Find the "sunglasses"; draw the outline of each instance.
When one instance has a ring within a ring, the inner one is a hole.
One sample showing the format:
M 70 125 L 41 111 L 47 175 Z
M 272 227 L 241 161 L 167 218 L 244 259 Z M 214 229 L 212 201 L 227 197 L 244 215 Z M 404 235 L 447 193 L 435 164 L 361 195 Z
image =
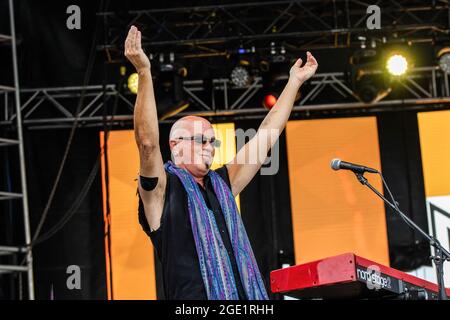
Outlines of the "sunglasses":
M 204 144 L 209 143 L 214 147 L 217 148 L 219 148 L 221 144 L 221 141 L 212 137 L 213 138 L 208 138 L 202 135 L 196 135 L 198 136 L 184 137 L 178 137 L 177 139 L 183 140 L 187 140 L 194 141 L 198 144 L 206 145 Z

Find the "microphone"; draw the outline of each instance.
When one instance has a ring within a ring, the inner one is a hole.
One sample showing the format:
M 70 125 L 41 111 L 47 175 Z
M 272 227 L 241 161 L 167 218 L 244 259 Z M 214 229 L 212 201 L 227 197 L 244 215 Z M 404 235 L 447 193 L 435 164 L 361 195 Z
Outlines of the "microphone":
M 347 162 L 343 161 L 338 158 L 336 158 L 331 161 L 331 168 L 335 170 L 339 170 L 343 169 L 346 170 L 350 170 L 356 173 L 361 173 L 368 172 L 373 173 L 377 173 L 379 172 L 375 169 Z

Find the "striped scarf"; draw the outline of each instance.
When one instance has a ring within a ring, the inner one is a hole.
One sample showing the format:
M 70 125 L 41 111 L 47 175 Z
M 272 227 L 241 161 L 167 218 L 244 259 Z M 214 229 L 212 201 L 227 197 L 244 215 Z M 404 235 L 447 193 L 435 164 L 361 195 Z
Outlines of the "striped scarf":
M 208 300 L 238 300 L 239 298 L 230 260 L 226 249 L 224 245 L 212 211 L 207 206 L 199 188 L 193 176 L 186 170 L 176 166 L 169 160 L 164 166 L 167 172 L 174 174 L 179 178 L 186 191 L 191 225 L 200 265 L 200 270 L 207 294 Z M 268 296 L 263 282 L 247 235 L 230 188 L 215 171 L 210 170 L 208 174 L 224 215 L 240 277 L 246 295 L 249 300 L 268 300 Z

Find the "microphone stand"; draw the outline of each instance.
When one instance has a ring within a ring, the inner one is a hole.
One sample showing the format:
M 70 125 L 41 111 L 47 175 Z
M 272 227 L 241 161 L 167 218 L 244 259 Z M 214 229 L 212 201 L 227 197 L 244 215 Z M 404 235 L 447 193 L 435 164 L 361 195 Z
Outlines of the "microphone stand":
M 438 296 L 440 300 L 447 300 L 449 299 L 447 295 L 444 280 L 444 265 L 443 265 L 445 261 L 450 261 L 450 254 L 439 242 L 435 237 L 431 236 L 424 231 L 418 226 L 408 217 L 399 209 L 397 203 L 390 192 L 388 187 L 383 177 L 380 172 L 378 172 L 382 178 L 383 182 L 391 196 L 392 200 L 395 204 L 392 203 L 388 200 L 377 190 L 373 187 L 363 175 L 363 173 L 358 172 L 354 172 L 358 179 L 361 184 L 366 186 L 370 189 L 396 212 L 409 226 L 417 231 L 429 241 L 430 245 L 434 247 L 435 251 L 434 256 L 430 256 L 430 259 L 434 262 L 435 266 L 438 285 L 439 290 L 438 292 Z

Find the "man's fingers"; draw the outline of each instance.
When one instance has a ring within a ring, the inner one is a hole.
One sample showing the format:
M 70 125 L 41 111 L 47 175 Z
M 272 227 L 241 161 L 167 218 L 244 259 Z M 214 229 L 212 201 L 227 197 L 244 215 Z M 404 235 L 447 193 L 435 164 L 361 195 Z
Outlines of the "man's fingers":
M 141 32 L 139 31 L 137 32 L 136 41 L 136 49 L 139 50 L 141 49 Z
M 311 63 L 312 64 L 318 64 L 316 60 L 312 54 L 308 51 L 307 54 L 307 61 Z
M 125 41 L 125 54 L 129 54 L 132 47 L 131 41 L 133 37 L 133 31 L 134 26 L 130 27 L 130 28 Z
M 133 26 L 132 25 L 130 32 L 129 38 L 130 42 L 130 48 L 132 51 L 135 47 L 136 28 Z
M 295 65 L 296 66 L 300 68 L 302 64 L 302 59 L 300 58 L 296 60 Z
M 138 29 L 136 27 L 134 34 L 134 41 L 133 45 L 134 43 L 133 49 L 137 51 L 138 51 L 139 48 L 138 48 L 137 44 L 139 33 Z
M 130 43 L 129 44 L 130 40 L 129 42 L 129 37 L 128 35 L 125 41 L 125 53 L 126 55 L 129 51 Z

